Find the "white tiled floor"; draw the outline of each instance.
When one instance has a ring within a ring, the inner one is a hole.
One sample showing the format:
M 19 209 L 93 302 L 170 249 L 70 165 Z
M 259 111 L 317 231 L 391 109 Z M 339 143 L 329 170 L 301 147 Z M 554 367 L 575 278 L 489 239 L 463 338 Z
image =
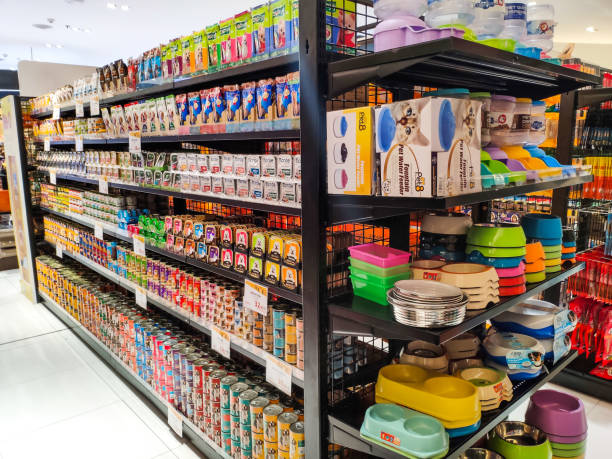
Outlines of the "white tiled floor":
M 0 272 L 0 459 L 80 459 L 85 458 L 150 459 L 197 458 L 201 456 L 189 443 L 175 435 L 169 428 L 165 420 L 111 370 L 61 322 L 42 305 L 33 305 L 20 293 L 17 270 Z M 586 457 L 596 459 L 610 457 L 608 438 L 612 432 L 612 404 L 556 386 L 549 383 L 546 387 L 569 392 L 580 397 L 585 404 L 589 425 Z M 510 420 L 522 420 L 527 406 L 527 401 L 511 414 Z

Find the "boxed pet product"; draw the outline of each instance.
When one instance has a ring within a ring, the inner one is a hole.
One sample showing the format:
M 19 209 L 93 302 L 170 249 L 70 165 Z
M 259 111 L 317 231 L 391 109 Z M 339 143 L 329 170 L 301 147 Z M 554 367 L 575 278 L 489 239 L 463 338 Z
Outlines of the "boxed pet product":
M 241 105 L 240 128 L 242 132 L 247 132 L 255 130 L 255 121 L 257 117 L 257 98 L 256 94 L 257 82 L 245 82 L 240 85 L 241 91 Z
M 247 63 L 252 60 L 253 54 L 252 20 L 250 11 L 244 11 L 244 12 L 237 14 L 234 19 L 236 34 L 236 43 L 237 63 Z
M 299 48 L 299 0 L 291 0 L 291 35 L 289 47 L 291 52 L 296 52 Z
M 195 72 L 206 71 L 208 68 L 208 53 L 207 38 L 205 30 L 203 30 L 194 34 L 192 43 L 194 49 L 193 54 L 194 70 Z
M 270 3 L 271 31 L 272 45 L 270 51 L 271 56 L 276 56 L 288 53 L 291 36 L 291 0 L 275 0 Z
M 182 39 L 178 38 L 173 43 L 173 77 L 180 77 L 183 73 L 183 54 Z
M 328 193 L 336 194 L 373 195 L 376 189 L 376 175 L 373 128 L 373 111 L 371 107 L 362 107 L 331 112 L 327 113 L 327 147 Z
M 355 33 L 356 25 L 356 7 L 355 2 L 344 0 L 327 0 L 326 5 L 326 41 L 328 49 L 341 52 L 347 54 L 351 53 L 351 49 L 356 47 Z
M 214 72 L 220 69 L 220 55 L 219 28 L 219 24 L 215 24 L 205 28 L 207 40 L 208 54 L 208 72 Z
M 182 74 L 185 75 L 192 73 L 195 69 L 194 54 L 193 40 L 193 36 L 186 36 L 181 39 L 182 50 L 183 52 L 183 56 L 182 63 L 183 61 L 182 70 Z
M 225 114 L 226 132 L 238 132 L 239 129 L 241 104 L 241 95 L 240 86 L 236 84 L 232 85 L 227 85 L 223 87 L 225 98 L 226 107 Z
M 275 94 L 274 79 L 263 79 L 258 81 L 256 89 L 257 105 L 257 121 L 255 127 L 256 130 L 260 131 L 273 129 L 272 123 L 275 117 L 276 108 L 274 103 L 275 99 Z
M 219 29 L 220 59 L 221 68 L 227 68 L 235 65 L 237 61 L 236 40 L 236 31 L 233 17 L 219 22 Z
M 253 45 L 253 60 L 259 60 L 266 59 L 269 55 L 271 44 L 270 36 L 271 32 L 270 28 L 271 24 L 270 17 L 270 8 L 268 2 L 259 6 L 255 7 L 251 10 Z

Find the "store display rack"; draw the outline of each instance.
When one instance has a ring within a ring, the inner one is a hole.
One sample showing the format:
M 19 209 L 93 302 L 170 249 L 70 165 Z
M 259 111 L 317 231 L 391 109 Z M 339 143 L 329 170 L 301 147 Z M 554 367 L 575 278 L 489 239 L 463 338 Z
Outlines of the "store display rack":
M 232 270 L 202 262 L 193 258 L 183 256 L 149 244 L 145 244 L 145 250 L 171 259 L 221 276 L 239 282 L 243 282 L 248 276 Z M 95 220 L 74 214 L 67 214 L 55 211 L 44 207 L 39 208 L 44 212 L 55 215 L 82 225 L 94 229 L 97 223 L 102 227 L 104 234 L 129 243 L 133 243 L 133 238 L 128 233 L 103 222 L 97 222 Z M 272 285 L 267 285 L 269 293 L 296 303 L 301 304 L 303 299 L 300 294 Z
M 79 322 L 43 292 L 37 292 L 43 300 L 43 304 L 74 333 L 83 341 L 108 365 L 117 373 L 132 387 L 138 390 L 164 416 L 177 416 L 181 418 L 182 428 L 182 435 L 190 439 L 198 449 L 208 457 L 219 457 L 225 459 L 231 459 L 228 454 L 205 435 L 190 421 L 177 411 L 169 406 L 167 402 L 116 356 L 96 337 Z M 168 414 L 171 408 L 173 414 Z
M 149 292 L 146 292 L 147 304 L 150 304 L 190 326 L 210 336 L 212 332 L 212 326 L 196 319 L 162 298 Z M 230 334 L 230 348 L 250 359 L 261 366 L 265 367 L 268 360 L 278 361 L 283 365 L 283 361 L 242 339 L 236 336 Z M 71 258 L 125 289 L 133 293 L 137 291 L 137 285 L 94 262 L 80 255 L 67 251 L 62 251 L 62 256 L 65 255 Z M 292 383 L 304 388 L 304 372 L 297 368 L 292 368 Z M 47 242 L 49 246 L 55 249 L 57 245 Z
M 263 200 L 245 199 L 231 199 L 213 194 L 208 194 L 186 193 L 177 191 L 133 185 L 109 181 L 108 186 L 113 188 L 162 196 L 177 198 L 181 199 L 200 200 L 217 203 L 228 206 L 241 207 L 267 212 L 273 212 L 288 215 L 294 215 L 299 216 L 301 213 L 301 207 L 284 204 L 273 204 Z M 89 178 L 78 175 L 57 173 L 55 178 L 68 181 L 99 185 L 99 178 Z M 49 171 L 44 171 L 48 175 Z
M 612 380 L 602 378 L 588 373 L 597 366 L 593 360 L 587 359 L 581 354 L 572 363 L 554 378 L 553 382 L 567 388 L 575 390 L 612 403 Z
M 351 406 L 355 410 L 339 411 L 341 405 L 330 400 L 330 372 L 332 358 L 329 343 L 338 334 L 368 335 L 382 342 L 381 338 L 402 339 L 419 338 L 441 343 L 462 332 L 479 325 L 526 298 L 557 284 L 583 266 L 577 265 L 531 288 L 527 294 L 507 300 L 468 320 L 456 328 L 438 331 L 410 329 L 385 318 L 357 311 L 354 305 L 329 296 L 327 250 L 330 226 L 342 222 L 366 221 L 389 229 L 391 246 L 406 249 L 406 230 L 412 212 L 429 208 L 440 209 L 489 201 L 501 197 L 548 189 L 572 186 L 592 180 L 590 175 L 491 190 L 457 197 L 418 200 L 370 196 L 364 197 L 332 196 L 327 194 L 326 147 L 326 112 L 331 102 L 339 102 L 338 109 L 369 104 L 366 90 L 361 101 L 344 95 L 372 83 L 389 90 L 394 100 L 413 97 L 414 85 L 443 88 L 458 87 L 539 99 L 600 83 L 599 77 L 454 38 L 449 38 L 377 53 L 370 52 L 372 20 L 371 0 L 357 0 L 359 10 L 370 9 L 369 17 L 358 17 L 354 35 L 366 47 L 354 51 L 353 56 L 340 54 L 326 43 L 326 0 L 310 0 L 299 3 L 299 52 L 211 74 L 176 80 L 100 101 L 102 106 L 228 83 L 240 83 L 250 79 L 273 76 L 300 68 L 300 129 L 289 131 L 262 131 L 190 136 L 146 137 L 141 140 L 149 147 L 180 142 L 228 141 L 244 150 L 257 141 L 297 139 L 301 141 L 303 195 L 301 208 L 263 203 L 257 203 L 111 183 L 113 188 L 173 197 L 176 213 L 186 211 L 185 200 L 208 201 L 260 211 L 301 216 L 303 252 L 302 294 L 294 298 L 285 291 L 270 291 L 303 304 L 305 352 L 303 374 L 293 374 L 293 382 L 304 387 L 305 457 L 310 458 L 327 457 L 330 443 L 385 457 L 393 457 L 387 450 L 360 439 L 358 429 L 365 410 L 362 399 Z M 546 376 L 515 386 L 515 399 L 496 413 L 485 415 L 479 432 L 453 441 L 450 454 L 454 457 L 490 430 L 513 409 L 576 357 L 572 354 L 561 361 Z M 370 362 L 345 379 L 349 392 L 359 380 L 360 388 L 374 383 L 379 365 L 393 356 L 387 351 L 387 358 Z M 239 281 L 234 272 L 211 266 L 147 246 L 148 250 Z M 125 148 L 128 139 L 111 139 L 102 141 L 86 140 L 84 146 L 115 145 Z M 57 178 L 96 185 L 99 180 L 58 173 Z M 179 312 L 151 297 L 151 304 L 177 317 Z M 209 457 L 227 457 L 203 443 L 202 450 Z M 105 234 L 124 240 L 128 236 L 104 227 Z M 231 341 L 234 350 L 246 355 L 249 350 L 240 343 Z M 207 334 L 206 327 L 183 316 L 183 320 Z M 75 257 L 101 274 L 105 268 Z M 70 148 L 75 141 L 58 141 L 51 145 Z M 50 116 L 51 111 L 33 115 L 38 118 Z M 71 112 L 74 107 L 63 107 L 61 113 Z M 79 335 L 91 340 L 84 330 Z
M 570 363 L 577 357 L 577 352 L 573 351 L 550 369 L 545 370 L 543 375 L 533 380 L 526 380 L 513 384 L 513 399 L 509 402 L 503 402 L 499 409 L 483 413 L 480 427 L 477 432 L 471 435 L 451 439 L 448 457 L 458 457 L 482 438 L 500 422 L 506 419 L 508 415 L 529 398 L 531 394 L 553 379 Z M 352 449 L 383 458 L 393 458 L 397 459 L 405 457 L 392 451 L 360 438 L 359 430 L 363 419 L 363 411 L 359 413 L 352 412 L 349 407 L 344 408 L 332 412 L 329 416 L 330 428 L 330 441 L 344 445 Z

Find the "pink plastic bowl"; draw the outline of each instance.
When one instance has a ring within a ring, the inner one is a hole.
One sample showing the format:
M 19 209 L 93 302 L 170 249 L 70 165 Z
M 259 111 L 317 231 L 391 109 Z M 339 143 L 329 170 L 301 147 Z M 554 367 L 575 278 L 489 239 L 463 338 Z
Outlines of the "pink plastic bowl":
M 532 395 L 525 416 L 525 422 L 539 428 L 545 432 L 554 436 L 563 437 L 578 437 L 587 433 L 587 424 L 584 406 L 581 400 L 569 394 L 552 390 L 540 390 Z
M 409 263 L 411 255 L 410 252 L 407 252 L 400 250 L 372 243 L 363 245 L 349 247 L 351 257 L 382 268 L 388 268 Z

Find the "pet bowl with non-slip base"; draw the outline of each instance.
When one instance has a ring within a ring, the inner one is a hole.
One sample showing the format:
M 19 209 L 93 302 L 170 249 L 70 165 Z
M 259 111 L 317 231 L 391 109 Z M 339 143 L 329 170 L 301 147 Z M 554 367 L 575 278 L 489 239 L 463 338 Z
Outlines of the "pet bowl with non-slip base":
M 558 314 L 563 313 L 565 309 L 546 301 L 532 299 L 528 299 L 517 305 L 513 306 L 508 310 L 491 319 L 494 326 L 501 331 L 519 333 L 530 336 L 537 339 L 543 339 L 554 338 L 557 334 L 570 332 L 574 329 L 577 322 L 576 315 L 570 311 L 568 313 L 569 326 L 562 330 L 560 329 L 555 330 L 555 318 Z
M 524 215 L 521 219 L 521 225 L 523 228 L 527 237 L 541 239 L 539 238 L 552 239 L 562 239 L 563 234 L 562 229 L 561 219 L 557 216 L 546 214 L 540 214 L 532 213 Z
M 405 346 L 399 360 L 401 364 L 411 364 L 425 369 L 444 373 L 448 373 L 448 364 L 449 360 L 447 356 L 445 348 L 442 346 L 423 341 L 417 340 L 409 343 Z
M 566 393 L 553 390 L 541 390 L 532 394 L 525 416 L 526 422 L 536 426 L 548 433 L 561 436 L 577 436 L 587 432 L 587 423 L 586 414 L 583 402 L 578 398 Z
M 476 356 L 480 347 L 480 339 L 475 335 L 466 332 L 451 340 L 445 343 L 444 348 L 446 349 L 447 357 L 452 360 L 472 358 Z
M 529 273 L 525 275 L 527 284 L 530 284 L 542 282 L 546 279 L 546 269 L 545 267 L 543 271 L 533 273 Z
M 526 239 L 525 234 L 521 226 L 517 224 L 507 223 L 480 223 L 472 226 L 467 233 L 467 243 L 470 245 L 493 248 L 509 248 L 524 247 L 526 243 Z
M 458 458 L 463 459 L 504 459 L 502 456 L 491 450 L 483 448 L 469 448 Z
M 475 251 L 479 252 L 481 254 L 486 257 L 506 258 L 509 257 L 524 257 L 526 253 L 525 246 L 519 247 L 506 247 L 502 248 L 496 247 L 486 247 L 469 244 L 466 247 L 466 253 L 470 254 Z
M 523 260 L 524 260 L 524 256 L 510 257 L 489 257 L 485 256 L 478 251 L 474 251 L 466 255 L 466 261 L 471 263 L 482 264 L 494 267 L 495 268 L 507 268 L 518 267 Z
M 487 447 L 500 454 L 506 459 L 550 459 L 552 455 L 552 449 L 545 433 L 535 427 L 522 422 L 504 421 L 497 425 L 494 429 L 487 437 Z
M 522 362 L 520 370 L 529 369 L 540 368 L 543 363 L 544 348 L 538 340 L 526 335 L 517 333 L 501 332 L 497 332 L 491 334 L 484 339 L 483 343 L 483 347 L 490 359 L 501 365 L 509 365 L 507 358 L 508 354 L 513 354 L 517 351 L 521 351 L 529 358 Z

